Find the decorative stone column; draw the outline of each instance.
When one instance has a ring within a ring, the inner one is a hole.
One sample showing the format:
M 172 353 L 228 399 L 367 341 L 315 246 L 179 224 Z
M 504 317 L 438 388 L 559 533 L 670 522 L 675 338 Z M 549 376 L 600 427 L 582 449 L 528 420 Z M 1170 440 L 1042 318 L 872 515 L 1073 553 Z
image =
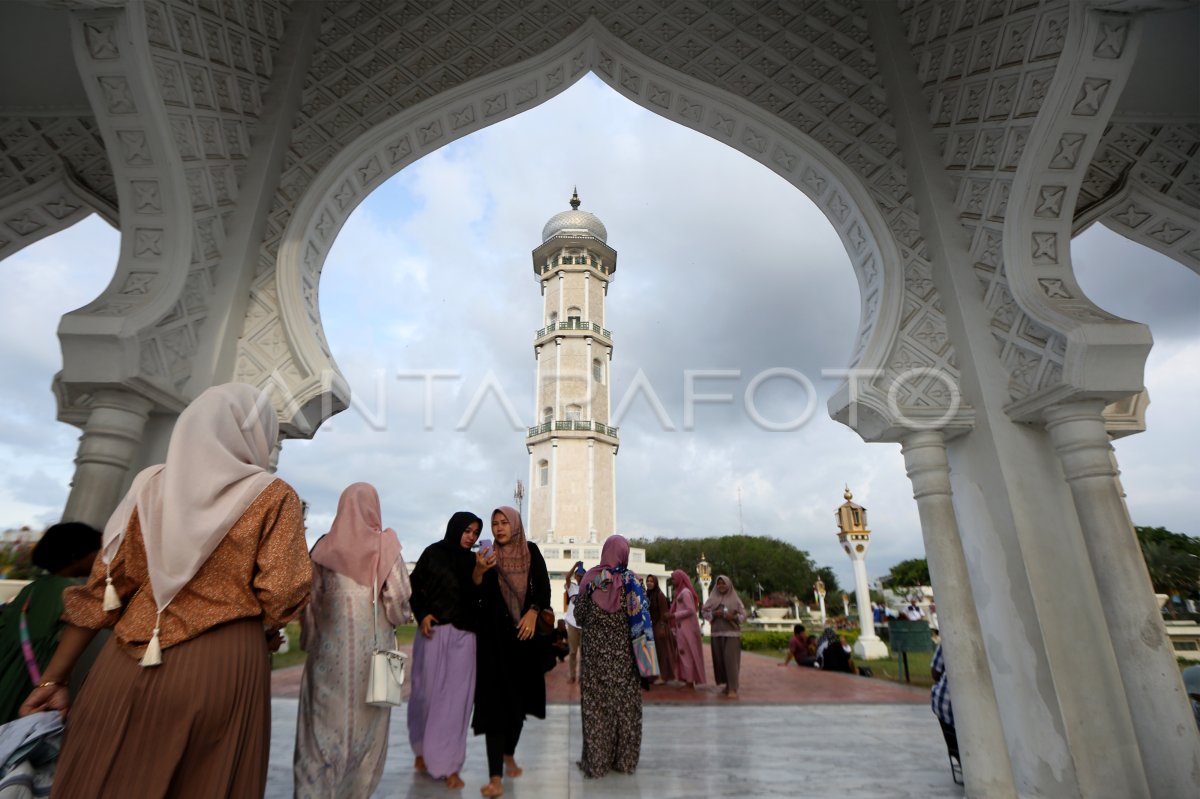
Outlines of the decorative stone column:
M 119 501 L 130 477 L 128 473 L 142 440 L 145 425 L 153 405 L 151 401 L 128 390 L 116 388 L 98 390 L 94 397 L 75 460 L 76 469 L 63 517 L 64 521 L 79 521 L 101 529 Z
M 902 440 L 902 451 L 918 508 L 927 560 L 937 600 L 941 639 L 944 652 L 967 793 L 971 797 L 1016 797 L 1016 792 L 990 671 L 951 495 L 950 473 L 943 433 L 937 429 L 910 433 Z
M 1046 426 L 1068 482 L 1082 529 L 1129 705 L 1147 777 L 1154 796 L 1185 796 L 1200 793 L 1200 739 L 1138 542 L 1123 500 L 1102 411 L 1106 402 L 1096 399 L 1062 403 L 1045 410 Z

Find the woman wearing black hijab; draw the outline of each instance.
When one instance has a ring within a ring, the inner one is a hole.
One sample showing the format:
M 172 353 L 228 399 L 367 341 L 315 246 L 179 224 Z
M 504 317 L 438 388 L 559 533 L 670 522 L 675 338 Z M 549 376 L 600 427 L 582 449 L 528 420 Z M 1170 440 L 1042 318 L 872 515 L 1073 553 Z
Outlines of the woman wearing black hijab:
M 458 773 L 465 759 L 467 728 L 470 720 L 476 681 L 476 632 L 478 625 L 478 590 L 484 571 L 472 549 L 483 525 L 480 518 L 462 510 L 451 517 L 443 540 L 425 548 L 411 576 L 413 591 L 410 604 L 420 629 L 414 641 L 411 675 L 411 693 L 407 714 L 410 742 L 416 757 L 415 768 L 445 781 L 448 788 L 460 788 L 464 785 Z

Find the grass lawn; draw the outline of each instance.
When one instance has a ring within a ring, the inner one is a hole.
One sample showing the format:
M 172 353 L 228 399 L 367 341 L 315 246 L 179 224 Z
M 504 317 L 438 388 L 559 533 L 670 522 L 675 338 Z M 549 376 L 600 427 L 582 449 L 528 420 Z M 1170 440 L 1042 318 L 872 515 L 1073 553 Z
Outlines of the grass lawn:
M 298 622 L 294 621 L 287 625 L 286 630 L 289 642 L 289 651 L 282 654 L 272 654 L 272 669 L 279 669 L 302 665 L 306 660 L 306 653 L 300 649 L 300 628 Z M 401 625 L 396 630 L 397 644 L 408 644 L 412 642 L 416 633 L 416 624 Z
M 910 684 L 921 687 L 931 687 L 933 683 L 930 668 L 933 652 L 928 652 L 908 653 L 908 664 L 911 672 L 910 679 Z M 900 656 L 893 654 L 890 658 L 884 659 L 863 661 L 858 665 L 864 665 L 872 669 L 873 677 L 899 682 L 904 682 L 901 671 Z
M 911 685 L 922 687 L 932 687 L 932 679 L 929 668 L 932 657 L 932 653 L 909 653 L 908 661 L 911 672 Z M 900 671 L 899 658 L 895 655 L 885 659 L 862 661 L 855 661 L 860 665 L 869 667 L 872 671 L 872 677 L 897 682 L 904 682 Z M 786 656 L 786 650 L 772 649 L 754 650 L 755 654 L 764 655 L 782 661 Z

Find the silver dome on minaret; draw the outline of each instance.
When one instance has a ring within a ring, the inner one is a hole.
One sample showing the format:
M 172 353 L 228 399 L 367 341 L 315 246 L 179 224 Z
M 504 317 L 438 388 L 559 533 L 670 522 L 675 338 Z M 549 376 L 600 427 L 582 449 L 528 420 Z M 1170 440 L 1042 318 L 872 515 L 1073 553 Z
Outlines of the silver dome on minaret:
M 555 236 L 571 238 L 594 238 L 606 243 L 607 231 L 604 225 L 598 217 L 591 213 L 579 210 L 580 201 L 575 190 L 569 203 L 573 209 L 559 213 L 552 217 L 542 229 L 543 243 Z

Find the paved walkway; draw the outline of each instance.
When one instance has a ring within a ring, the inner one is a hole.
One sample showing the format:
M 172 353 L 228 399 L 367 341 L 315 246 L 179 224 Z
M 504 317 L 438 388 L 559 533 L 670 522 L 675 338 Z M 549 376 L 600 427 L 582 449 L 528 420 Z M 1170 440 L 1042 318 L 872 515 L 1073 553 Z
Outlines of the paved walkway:
M 635 776 L 611 775 L 601 780 L 586 780 L 575 765 L 581 753 L 578 687 L 567 685 L 564 663 L 548 675 L 548 719 L 528 721 L 517 754 L 526 775 L 516 780 L 505 779 L 506 796 L 516 799 L 651 799 L 744 799 L 804 797 L 814 799 L 916 799 L 962 798 L 962 789 L 952 783 L 940 731 L 929 709 L 927 691 L 864 678 L 777 665 L 774 658 L 743 653 L 741 700 L 729 701 L 713 693 L 658 687 L 647 693 L 641 762 Z M 487 778 L 483 738 L 470 737 L 463 776 L 468 786 L 461 792 L 448 792 L 441 783 L 413 772 L 403 709 L 392 714 L 388 760 L 376 797 L 405 797 L 409 799 L 471 799 Z M 291 769 L 300 669 L 288 669 L 273 674 L 273 734 L 267 799 L 284 799 L 292 796 Z
M 682 686 L 655 686 L 643 695 L 647 703 L 724 704 L 756 705 L 867 704 L 891 703 L 928 705 L 928 690 L 882 680 L 825 672 L 815 669 L 792 666 L 781 667 L 775 658 L 750 652 L 743 652 L 739 699 L 730 701 L 714 690 L 692 690 Z M 547 674 L 547 699 L 550 704 L 579 704 L 578 684 L 567 684 L 567 664 L 563 661 Z M 272 676 L 272 695 L 280 698 L 297 696 L 302 666 L 275 671 Z M 712 680 L 711 669 L 707 676 Z

